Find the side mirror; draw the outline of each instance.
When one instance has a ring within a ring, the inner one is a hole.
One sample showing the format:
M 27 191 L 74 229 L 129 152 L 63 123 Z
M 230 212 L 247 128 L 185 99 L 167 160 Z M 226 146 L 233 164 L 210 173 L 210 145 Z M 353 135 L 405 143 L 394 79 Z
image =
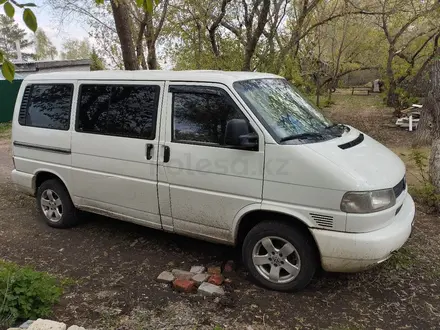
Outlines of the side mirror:
M 249 126 L 248 122 L 244 119 L 233 119 L 228 121 L 226 125 L 224 142 L 226 146 L 227 145 L 239 147 L 243 149 L 252 150 L 257 150 L 258 146 L 258 135 L 254 132 L 250 132 Z

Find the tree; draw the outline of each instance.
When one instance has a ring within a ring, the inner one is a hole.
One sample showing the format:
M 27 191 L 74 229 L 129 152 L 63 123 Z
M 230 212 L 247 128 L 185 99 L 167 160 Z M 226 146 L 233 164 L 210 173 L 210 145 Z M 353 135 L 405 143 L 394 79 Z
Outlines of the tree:
M 38 27 L 36 18 L 33 12 L 29 7 L 33 7 L 36 5 L 33 3 L 19 4 L 14 0 L 0 0 L 0 4 L 3 4 L 3 8 L 7 17 L 13 19 L 15 12 L 15 6 L 23 10 L 23 19 L 26 25 L 31 31 L 35 32 Z M 11 82 L 14 78 L 15 72 L 15 67 L 9 59 L 5 49 L 0 44 L 0 63 L 2 67 L 1 70 L 3 75 L 7 80 Z
M 232 14 L 221 22 L 221 24 L 235 35 L 244 47 L 244 55 L 242 69 L 244 71 L 251 71 L 251 62 L 256 50 L 260 38 L 264 31 L 268 18 L 271 2 L 270 0 L 253 0 L 249 3 L 245 0 L 236 5 L 239 7 L 230 13 Z M 242 28 L 244 25 L 244 34 Z
M 105 66 L 102 60 L 97 54 L 95 50 L 95 48 L 93 48 L 90 56 L 91 60 L 91 64 L 90 69 L 92 71 L 105 70 Z
M 38 29 L 35 35 L 35 39 L 36 51 L 35 56 L 34 56 L 36 60 L 42 60 L 49 59 L 53 60 L 58 54 L 56 47 L 55 47 L 47 36 L 43 29 L 39 28 L 41 29 Z
M 433 119 L 432 135 L 433 137 L 432 141 L 429 165 L 429 173 L 431 181 L 436 190 L 436 194 L 440 194 L 440 51 L 436 50 L 437 57 L 433 63 L 430 76 L 431 84 L 431 91 L 429 92 L 426 112 L 430 112 Z M 436 206 L 440 209 L 440 205 Z
M 90 58 L 91 52 L 92 54 L 91 48 L 89 43 L 86 39 L 82 40 L 73 39 L 69 39 L 65 42 L 64 42 L 62 46 L 63 50 L 60 56 L 64 59 L 74 60 L 77 59 L 86 59 Z
M 418 71 L 423 70 L 433 58 L 437 45 L 431 46 L 432 50 L 430 55 L 425 52 L 429 50 L 430 44 L 439 42 L 437 36 L 440 32 L 440 25 L 438 24 L 440 4 L 437 0 L 423 1 L 419 2 L 411 0 L 379 0 L 377 4 L 381 7 L 381 12 L 378 16 L 378 25 L 382 30 L 388 45 L 388 53 L 386 61 L 386 74 L 388 87 L 387 98 L 387 105 L 397 108 L 400 106 L 399 97 L 397 89 L 404 81 L 414 73 L 414 69 L 418 66 Z
M 0 47 L 3 51 L 6 56 L 12 59 L 17 58 L 16 47 L 16 42 L 18 41 L 21 49 L 23 50 L 31 46 L 33 42 L 27 38 L 26 30 L 20 28 L 17 23 L 15 23 L 13 19 L 6 16 L 0 14 Z M 30 53 L 22 51 L 22 55 L 24 60 L 30 59 L 34 55 Z

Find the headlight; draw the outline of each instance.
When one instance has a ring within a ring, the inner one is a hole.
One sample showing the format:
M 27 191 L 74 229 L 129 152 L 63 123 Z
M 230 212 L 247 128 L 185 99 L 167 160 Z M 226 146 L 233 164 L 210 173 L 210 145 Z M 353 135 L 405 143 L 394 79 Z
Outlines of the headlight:
M 366 192 L 347 192 L 343 197 L 341 203 L 341 210 L 348 213 L 370 213 L 380 211 L 392 207 L 396 201 L 393 189 L 385 189 L 381 190 Z

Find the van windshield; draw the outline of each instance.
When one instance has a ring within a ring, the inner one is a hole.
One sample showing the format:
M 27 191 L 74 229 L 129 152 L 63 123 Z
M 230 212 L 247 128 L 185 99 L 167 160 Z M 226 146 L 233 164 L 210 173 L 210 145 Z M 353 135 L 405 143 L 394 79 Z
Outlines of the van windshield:
M 269 78 L 265 79 L 255 79 L 235 82 L 234 87 L 241 97 L 279 143 L 304 143 L 317 142 L 334 138 L 340 136 L 344 128 L 340 126 L 331 124 L 306 98 L 301 95 L 297 89 L 284 79 L 278 79 Z

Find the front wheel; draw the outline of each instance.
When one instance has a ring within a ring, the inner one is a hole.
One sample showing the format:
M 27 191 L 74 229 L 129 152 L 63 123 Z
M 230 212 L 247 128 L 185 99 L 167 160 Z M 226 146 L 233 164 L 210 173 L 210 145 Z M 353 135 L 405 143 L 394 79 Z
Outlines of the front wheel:
M 313 277 L 318 264 L 316 254 L 315 246 L 310 236 L 295 228 L 284 223 L 273 221 L 259 223 L 251 229 L 244 240 L 242 250 L 242 256 L 244 264 L 251 275 L 257 282 L 263 286 L 273 290 L 284 291 L 297 291 L 302 289 L 307 286 Z

